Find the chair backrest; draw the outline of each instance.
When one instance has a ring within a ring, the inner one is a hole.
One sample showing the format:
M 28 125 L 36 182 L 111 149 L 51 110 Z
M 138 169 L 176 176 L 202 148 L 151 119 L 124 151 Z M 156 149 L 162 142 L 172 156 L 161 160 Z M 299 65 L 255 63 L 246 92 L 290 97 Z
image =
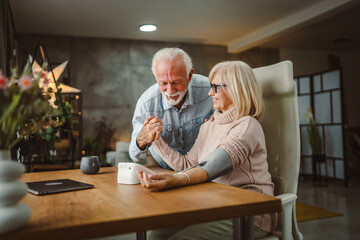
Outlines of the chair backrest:
M 300 163 L 300 142 L 299 123 L 297 97 L 296 85 L 293 79 L 293 73 L 292 62 L 288 61 L 284 61 L 273 65 L 262 67 L 254 69 L 255 75 L 263 90 L 263 97 L 265 105 L 265 112 L 259 121 L 263 128 L 265 134 L 268 157 L 269 171 L 275 185 L 275 196 L 284 193 L 297 193 L 298 180 Z

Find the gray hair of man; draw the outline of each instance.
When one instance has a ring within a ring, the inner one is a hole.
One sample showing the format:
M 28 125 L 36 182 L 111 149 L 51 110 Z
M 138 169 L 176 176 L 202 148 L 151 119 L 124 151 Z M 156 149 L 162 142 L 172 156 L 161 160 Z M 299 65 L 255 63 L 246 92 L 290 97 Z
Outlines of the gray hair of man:
M 187 76 L 189 76 L 189 74 L 193 66 L 192 61 L 190 57 L 186 52 L 181 49 L 177 48 L 163 48 L 158 51 L 158 52 L 154 54 L 152 62 L 152 68 L 151 68 L 154 75 L 155 77 L 155 67 L 156 63 L 160 60 L 166 60 L 170 61 L 170 62 L 179 57 L 183 60 L 186 70 Z

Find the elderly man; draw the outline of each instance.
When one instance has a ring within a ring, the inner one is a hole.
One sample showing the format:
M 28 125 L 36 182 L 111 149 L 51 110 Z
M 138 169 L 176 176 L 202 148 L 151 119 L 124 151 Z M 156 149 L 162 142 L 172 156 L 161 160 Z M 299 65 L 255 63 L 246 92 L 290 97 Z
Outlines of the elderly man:
M 152 63 L 152 70 L 157 82 L 143 93 L 137 103 L 132 121 L 133 129 L 129 152 L 131 159 L 136 162 L 142 162 L 147 156 L 147 150 L 149 150 L 155 160 L 165 169 L 171 169 L 161 158 L 151 144 L 152 141 L 159 136 L 155 136 L 155 128 L 162 127 L 161 137 L 175 150 L 183 154 L 187 153 L 193 145 L 197 137 L 200 127 L 212 114 L 212 101 L 208 94 L 210 87 L 208 79 L 201 75 L 193 74 L 192 62 L 189 56 L 182 50 L 178 48 L 165 48 L 160 50 L 154 55 Z

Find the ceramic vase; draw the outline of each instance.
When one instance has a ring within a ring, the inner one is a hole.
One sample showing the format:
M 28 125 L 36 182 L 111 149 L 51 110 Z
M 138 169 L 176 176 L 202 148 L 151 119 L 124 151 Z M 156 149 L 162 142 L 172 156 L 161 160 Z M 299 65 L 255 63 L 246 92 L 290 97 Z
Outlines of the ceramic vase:
M 31 210 L 26 204 L 19 202 L 26 194 L 28 189 L 26 184 L 22 181 L 20 179 L 25 170 L 25 168 L 22 164 L 17 162 L 11 161 L 10 151 L 6 150 L 0 150 L 0 234 L 14 230 L 19 228 L 26 224 L 29 220 L 31 215 Z M 1 240 L 1 234 L 0 237 Z

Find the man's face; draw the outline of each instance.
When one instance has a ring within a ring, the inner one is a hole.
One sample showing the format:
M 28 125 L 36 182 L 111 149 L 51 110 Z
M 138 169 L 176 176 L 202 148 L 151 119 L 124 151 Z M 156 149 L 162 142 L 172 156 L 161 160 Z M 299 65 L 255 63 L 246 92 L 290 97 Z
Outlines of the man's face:
M 161 60 L 156 63 L 155 68 L 155 77 L 159 86 L 160 90 L 163 94 L 168 102 L 172 105 L 178 105 L 183 100 L 187 90 L 189 81 L 191 79 L 192 71 L 189 78 L 187 75 L 185 66 L 180 57 L 170 62 L 166 60 Z

